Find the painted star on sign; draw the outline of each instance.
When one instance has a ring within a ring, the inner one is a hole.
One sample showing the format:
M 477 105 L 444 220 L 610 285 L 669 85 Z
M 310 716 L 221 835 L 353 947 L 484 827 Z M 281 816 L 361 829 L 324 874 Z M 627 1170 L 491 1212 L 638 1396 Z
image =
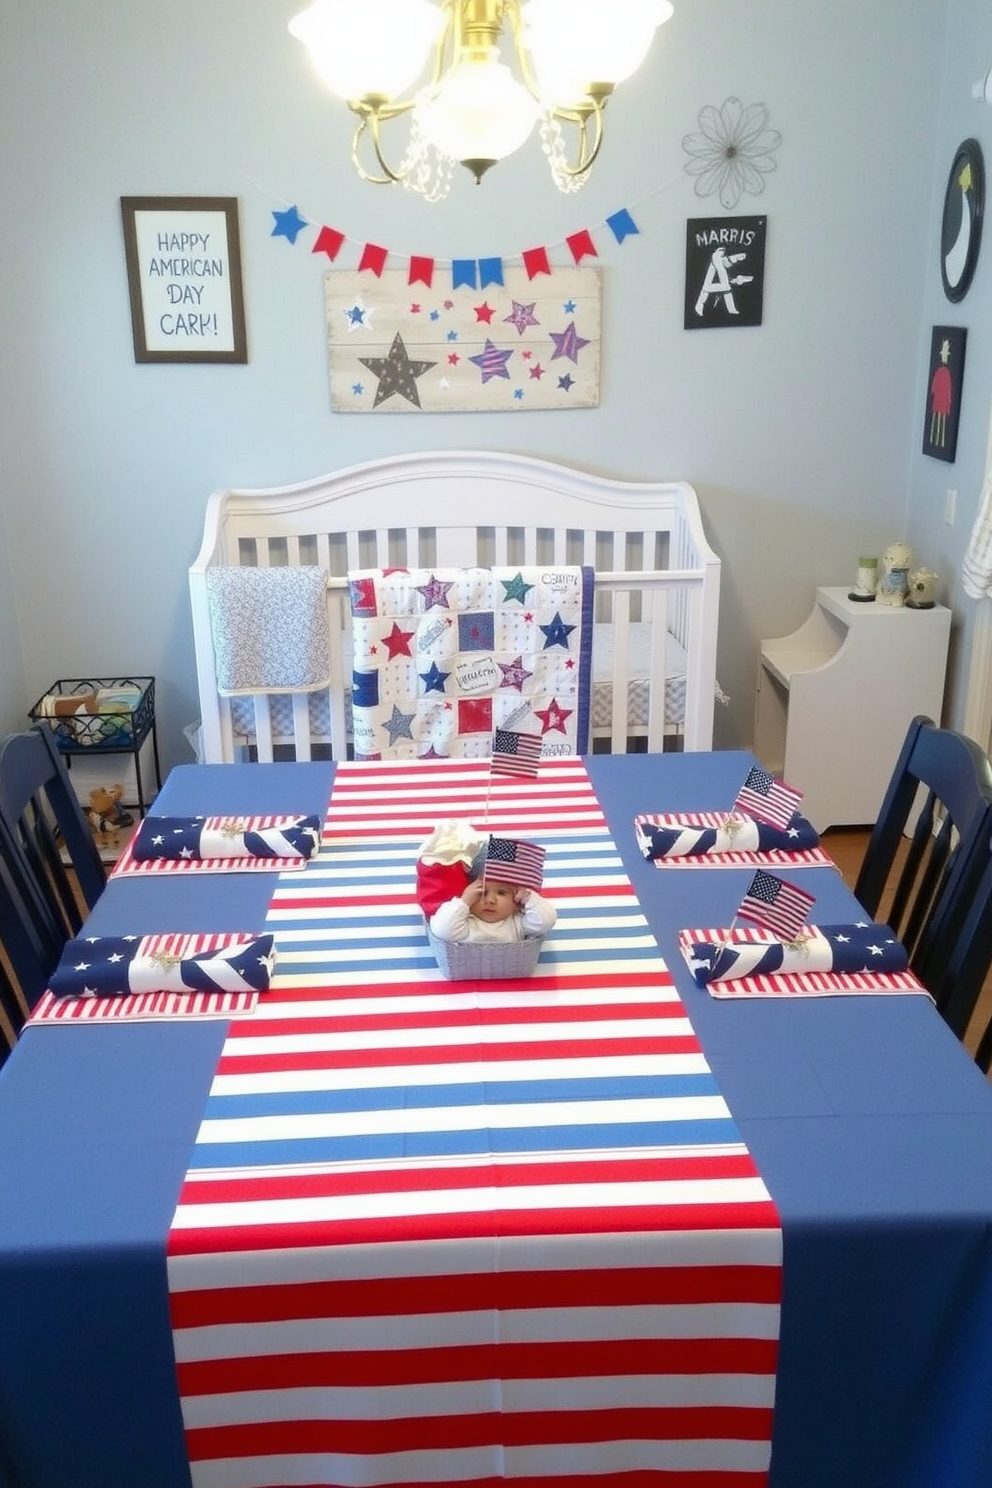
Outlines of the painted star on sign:
M 484 322 L 490 325 L 494 312 L 494 307 L 490 307 L 486 301 L 483 305 L 474 307 L 477 322 Z
M 389 742 L 390 746 L 394 745 L 399 738 L 412 738 L 412 723 L 416 715 L 414 713 L 406 714 L 402 713 L 398 706 L 394 703 L 391 717 L 382 724 L 389 735 Z
M 550 336 L 555 345 L 555 350 L 552 355 L 551 360 L 564 357 L 577 364 L 579 351 L 590 343 L 588 338 L 583 338 L 578 335 L 574 321 L 571 321 L 564 331 L 560 333 L 550 332 Z
M 552 731 L 566 732 L 565 722 L 574 710 L 561 708 L 555 699 L 551 699 L 547 709 L 534 709 L 535 716 L 542 720 L 542 735 Z
M 525 329 L 530 326 L 537 326 L 540 322 L 533 312 L 537 302 L 525 305 L 513 299 L 511 314 L 503 318 L 504 322 L 515 325 L 519 335 L 523 335 Z
M 414 635 L 414 631 L 407 632 L 400 629 L 398 623 L 394 621 L 392 631 L 382 638 L 388 650 L 388 659 L 392 660 L 400 656 L 411 656 L 410 643 Z
M 356 297 L 354 304 L 342 310 L 348 326 L 349 336 L 356 330 L 371 330 L 371 323 L 376 307 L 366 307 L 360 297 Z
M 509 380 L 510 374 L 506 364 L 513 354 L 512 350 L 500 351 L 488 337 L 485 342 L 483 352 L 469 357 L 468 360 L 480 367 L 482 384 L 485 385 L 492 377 L 501 377 Z
M 539 380 L 544 374 L 545 370 L 541 364 L 538 363 L 529 369 L 529 374 L 531 379 Z
M 555 615 L 551 623 L 547 625 L 540 625 L 539 627 L 546 637 L 543 650 L 555 646 L 560 646 L 568 650 L 568 636 L 575 629 L 575 625 L 567 625 L 563 622 L 559 611 Z
M 558 379 L 558 385 L 559 389 L 568 392 L 574 384 L 574 380 L 570 374 L 566 374 Z
M 448 593 L 454 581 L 440 581 L 432 571 L 428 584 L 415 586 L 424 598 L 424 610 L 429 610 L 436 605 L 442 608 L 446 606 Z
M 437 365 L 432 361 L 411 360 L 404 344 L 401 334 L 397 331 L 387 357 L 358 358 L 360 362 L 364 365 L 379 379 L 373 406 L 377 407 L 392 395 L 398 395 L 418 408 L 422 407 L 415 380 Z
M 445 685 L 450 673 L 441 672 L 436 662 L 433 662 L 427 672 L 418 674 L 424 683 L 426 692 L 436 691 L 443 694 L 445 690 Z
M 497 663 L 502 673 L 501 686 L 515 689 L 522 692 L 524 682 L 534 674 L 524 668 L 521 654 L 509 664 Z

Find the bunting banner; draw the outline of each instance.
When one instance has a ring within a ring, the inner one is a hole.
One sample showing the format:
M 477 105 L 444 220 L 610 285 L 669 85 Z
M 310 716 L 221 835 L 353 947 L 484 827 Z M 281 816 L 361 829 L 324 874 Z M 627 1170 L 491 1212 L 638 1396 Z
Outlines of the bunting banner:
M 374 272 L 329 270 L 325 284 L 332 410 L 353 413 L 521 411 L 594 407 L 599 403 L 601 296 L 600 270 L 592 266 L 559 270 L 538 288 L 527 270 L 506 267 L 501 259 L 459 259 L 452 262 L 450 280 L 443 285 L 434 260 L 416 260 L 417 284 L 411 284 L 407 271 L 381 267 L 384 252 L 366 243 L 361 264 Z M 576 261 L 590 251 L 582 242 L 575 245 Z
M 483 289 L 490 285 L 503 286 L 506 257 L 486 256 L 475 259 L 460 258 L 449 260 L 422 254 L 393 254 L 387 246 L 351 238 L 334 226 L 312 222 L 294 205 L 282 210 L 274 210 L 271 237 L 283 237 L 290 246 L 296 246 L 298 237 L 310 231 L 315 234 L 310 250 L 314 255 L 325 255 L 330 262 L 335 263 L 345 243 L 353 243 L 357 251 L 358 271 L 382 277 L 389 259 L 405 262 L 404 276 L 408 285 L 422 284 L 431 289 L 437 276 L 453 288 Z M 527 280 L 568 272 L 552 263 L 550 249 L 556 246 L 567 247 L 572 265 L 579 266 L 585 259 L 599 257 L 594 235 L 607 228 L 613 242 L 622 246 L 628 237 L 639 235 L 640 231 L 629 209 L 624 205 L 595 227 L 586 226 L 566 235 L 559 245 L 535 245 L 508 257 L 521 263 Z

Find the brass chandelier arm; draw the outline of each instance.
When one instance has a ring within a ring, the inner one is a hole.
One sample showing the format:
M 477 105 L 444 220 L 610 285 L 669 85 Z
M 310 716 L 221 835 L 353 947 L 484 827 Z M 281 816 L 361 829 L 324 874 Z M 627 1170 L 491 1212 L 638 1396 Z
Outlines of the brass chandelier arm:
M 394 171 L 386 160 L 381 147 L 379 120 L 392 117 L 412 109 L 412 103 L 402 107 L 390 106 L 388 110 L 373 109 L 353 104 L 349 106 L 359 115 L 359 123 L 352 138 L 351 156 L 353 165 L 361 178 L 373 184 L 402 184 L 406 173 Z M 382 175 L 374 175 L 366 169 L 360 157 L 361 143 L 367 132 L 371 141 L 374 154 Z
M 560 122 L 572 124 L 577 127 L 579 144 L 577 162 L 574 166 L 562 162 L 559 168 L 565 176 L 572 178 L 585 175 L 596 161 L 604 138 L 603 117 L 605 101 L 593 100 L 589 108 L 573 109 L 554 109 L 551 116 Z M 589 137 L 590 122 L 595 124 L 591 145 Z
M 565 177 L 574 178 L 586 175 L 598 157 L 604 136 L 603 113 L 607 101 L 614 90 L 612 84 L 590 83 L 588 101 L 573 107 L 548 107 L 547 99 L 543 98 L 530 65 L 530 60 L 523 38 L 523 25 L 519 0 L 505 0 L 503 15 L 508 22 L 522 81 L 535 100 L 543 106 L 556 121 L 577 126 L 579 145 L 576 165 L 560 164 L 559 169 Z M 591 146 L 589 136 L 590 119 L 595 125 Z

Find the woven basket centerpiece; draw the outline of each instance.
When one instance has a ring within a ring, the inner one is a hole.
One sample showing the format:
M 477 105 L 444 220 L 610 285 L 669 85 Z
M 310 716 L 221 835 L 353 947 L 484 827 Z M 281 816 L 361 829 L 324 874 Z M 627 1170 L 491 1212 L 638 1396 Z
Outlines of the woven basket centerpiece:
M 482 980 L 531 976 L 534 972 L 546 937 L 534 937 L 515 942 L 446 942 L 434 935 L 428 928 L 427 936 L 438 967 L 448 980 Z

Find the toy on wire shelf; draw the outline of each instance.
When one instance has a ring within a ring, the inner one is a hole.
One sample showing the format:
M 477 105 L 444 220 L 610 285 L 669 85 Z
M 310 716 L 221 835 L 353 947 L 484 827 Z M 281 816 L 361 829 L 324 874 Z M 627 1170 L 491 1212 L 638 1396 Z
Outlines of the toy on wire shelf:
M 98 787 L 89 792 L 89 803 L 85 810 L 97 845 L 102 848 L 119 847 L 121 831 L 134 825 L 134 817 L 121 804 L 124 792 L 123 784 L 115 784 L 109 787 Z

